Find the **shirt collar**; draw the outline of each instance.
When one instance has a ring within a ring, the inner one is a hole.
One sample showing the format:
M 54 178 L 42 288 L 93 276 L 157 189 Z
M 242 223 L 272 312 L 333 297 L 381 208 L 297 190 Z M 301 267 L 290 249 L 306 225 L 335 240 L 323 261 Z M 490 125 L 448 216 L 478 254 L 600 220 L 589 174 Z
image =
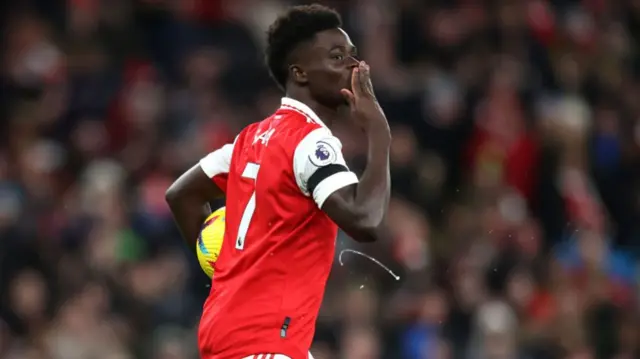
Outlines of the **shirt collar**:
M 327 127 L 324 122 L 320 120 L 316 113 L 303 103 L 294 99 L 287 97 L 283 97 L 281 101 L 281 108 L 284 109 L 294 110 L 302 114 L 313 121 L 322 126 Z

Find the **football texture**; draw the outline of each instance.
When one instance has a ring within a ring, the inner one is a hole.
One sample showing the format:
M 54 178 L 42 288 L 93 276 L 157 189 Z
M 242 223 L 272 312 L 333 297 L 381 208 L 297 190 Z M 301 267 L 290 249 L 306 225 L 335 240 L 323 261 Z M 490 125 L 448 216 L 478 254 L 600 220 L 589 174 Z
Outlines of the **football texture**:
M 200 234 L 197 241 L 197 254 L 198 260 L 202 269 L 209 278 L 213 278 L 215 261 L 216 263 L 223 243 L 225 227 L 225 207 L 222 207 L 209 215 L 203 224 Z

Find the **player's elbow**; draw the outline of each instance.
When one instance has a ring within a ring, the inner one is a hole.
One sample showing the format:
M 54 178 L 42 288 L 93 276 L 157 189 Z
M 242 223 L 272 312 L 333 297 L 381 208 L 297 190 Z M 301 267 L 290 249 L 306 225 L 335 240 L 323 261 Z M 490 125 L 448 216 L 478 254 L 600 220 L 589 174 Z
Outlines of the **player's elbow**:
M 349 234 L 354 241 L 361 243 L 371 243 L 376 241 L 379 239 L 374 230 L 364 229 L 360 229 L 354 231 L 350 233 Z
M 176 185 L 176 181 L 166 190 L 165 195 L 165 200 L 170 207 L 174 206 L 179 200 L 182 196 L 181 195 L 182 190 L 181 192 L 180 186 Z
M 366 218 L 355 225 L 349 233 L 354 240 L 358 242 L 365 243 L 369 243 L 377 241 L 384 237 L 385 229 L 384 231 L 385 226 L 382 221 L 377 221 Z
M 341 228 L 355 240 L 359 242 L 374 242 L 384 237 L 384 223 L 386 215 L 386 207 L 368 203 L 360 204 L 355 199 L 355 187 L 351 186 L 335 192 L 324 203 L 322 210 Z
M 171 185 L 165 192 L 165 199 L 171 208 L 178 206 L 197 206 L 206 204 L 218 198 L 222 197 L 223 193 L 219 187 L 205 174 L 199 165 L 195 165 L 176 180 Z
M 183 204 L 193 204 L 193 202 L 199 202 L 206 203 L 205 195 L 207 192 L 205 190 L 207 186 L 215 186 L 204 174 L 199 168 L 198 166 L 195 166 L 183 174 L 169 186 L 165 193 L 165 199 L 171 208 L 172 207 Z

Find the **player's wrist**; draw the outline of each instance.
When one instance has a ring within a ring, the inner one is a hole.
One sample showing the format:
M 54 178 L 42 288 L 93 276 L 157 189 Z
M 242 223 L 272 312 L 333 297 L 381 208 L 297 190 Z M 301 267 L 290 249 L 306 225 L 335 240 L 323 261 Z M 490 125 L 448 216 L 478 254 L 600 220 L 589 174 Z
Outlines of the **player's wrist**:
M 392 140 L 392 136 L 388 124 L 385 123 L 383 126 L 377 125 L 373 126 L 369 126 L 365 131 L 369 139 L 369 143 L 378 147 L 390 146 Z

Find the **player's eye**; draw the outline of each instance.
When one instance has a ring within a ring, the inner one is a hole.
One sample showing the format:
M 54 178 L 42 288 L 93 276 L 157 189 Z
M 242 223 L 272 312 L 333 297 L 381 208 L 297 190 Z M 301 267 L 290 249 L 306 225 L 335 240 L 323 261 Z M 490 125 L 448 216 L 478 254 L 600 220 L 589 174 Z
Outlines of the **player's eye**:
M 334 54 L 333 56 L 332 54 L 332 59 L 339 61 L 344 60 L 344 55 L 340 54 Z

